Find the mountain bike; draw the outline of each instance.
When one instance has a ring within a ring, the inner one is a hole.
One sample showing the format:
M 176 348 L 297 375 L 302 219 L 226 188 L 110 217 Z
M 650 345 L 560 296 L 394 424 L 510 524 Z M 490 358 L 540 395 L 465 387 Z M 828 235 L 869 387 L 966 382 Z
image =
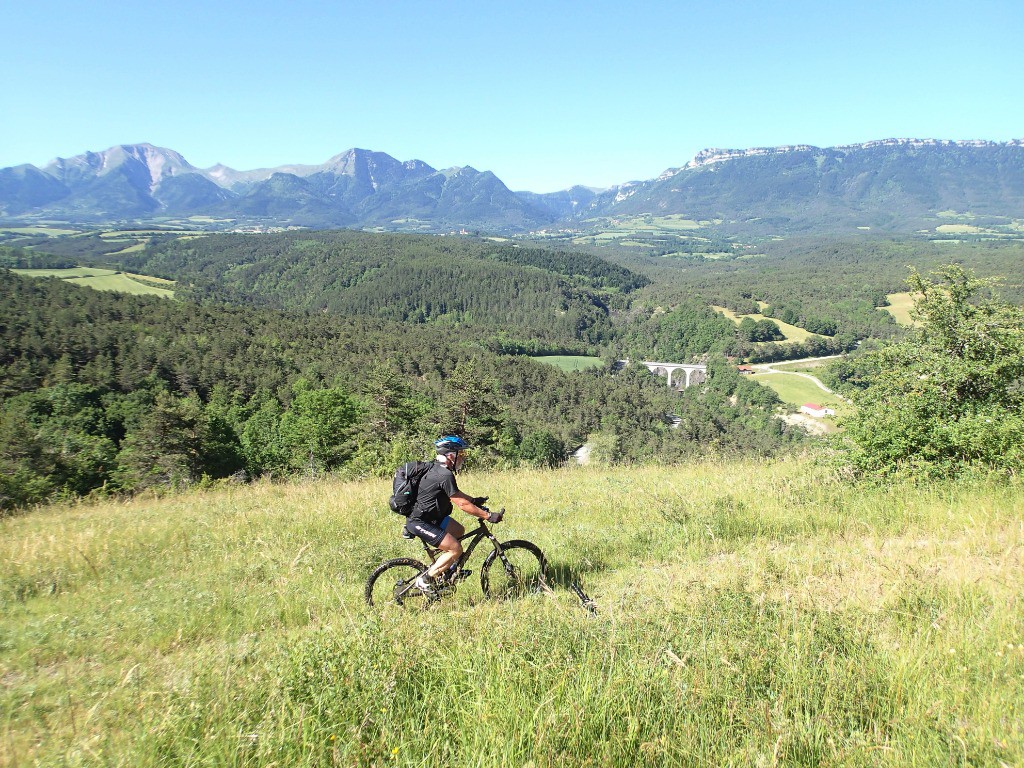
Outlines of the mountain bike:
M 381 563 L 370 575 L 365 588 L 365 598 L 368 605 L 378 607 L 389 604 L 405 607 L 426 607 L 442 596 L 454 593 L 458 584 L 470 577 L 472 571 L 464 567 L 480 542 L 487 539 L 493 547 L 480 567 L 480 586 L 484 597 L 495 599 L 511 599 L 549 589 L 547 561 L 540 548 L 531 542 L 523 540 L 499 542 L 482 519 L 477 528 L 458 537 L 463 544 L 463 553 L 457 562 L 436 578 L 435 594 L 426 594 L 414 586 L 415 579 L 430 566 L 412 558 L 394 558 Z M 432 564 L 440 554 L 440 550 L 421 542 L 428 558 Z M 410 539 L 416 538 L 403 529 L 403 538 Z

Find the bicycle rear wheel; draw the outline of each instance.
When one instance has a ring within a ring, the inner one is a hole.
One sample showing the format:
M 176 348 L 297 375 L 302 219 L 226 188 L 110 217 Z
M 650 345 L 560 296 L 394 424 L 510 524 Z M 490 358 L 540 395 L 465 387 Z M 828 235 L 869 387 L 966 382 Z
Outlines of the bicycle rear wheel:
M 428 567 L 419 561 L 409 558 L 399 558 L 386 561 L 376 568 L 370 576 L 365 586 L 365 599 L 368 606 L 379 607 L 390 604 L 405 607 L 421 608 L 429 604 L 433 598 L 423 593 L 413 585 L 414 580 Z
M 528 541 L 514 540 L 500 545 L 501 556 L 496 548 L 489 554 L 481 568 L 481 587 L 485 596 L 496 599 L 512 599 L 529 594 L 543 591 L 548 588 L 547 567 L 546 560 L 540 548 Z

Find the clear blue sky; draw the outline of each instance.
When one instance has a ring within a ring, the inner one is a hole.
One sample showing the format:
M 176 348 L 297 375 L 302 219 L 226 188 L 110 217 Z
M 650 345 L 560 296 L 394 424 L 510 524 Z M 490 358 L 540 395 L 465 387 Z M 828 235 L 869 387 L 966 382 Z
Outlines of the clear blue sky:
M 1019 0 L 808 2 L 577 1 L 449 2 L 442 0 L 376 0 L 372 2 L 167 0 L 91 3 L 63 0 L 4 3 L 0 74 L 0 167 L 51 160 L 124 143 L 148 142 L 179 151 L 198 168 L 223 163 L 240 170 L 294 163 L 318 163 L 351 147 L 383 151 L 401 160 L 419 159 L 437 168 L 466 165 L 493 172 L 511 188 L 547 192 L 577 184 L 604 186 L 655 176 L 707 147 L 739 148 L 797 143 L 827 146 L 893 137 L 1005 140 L 1024 137 L 1024 9 Z

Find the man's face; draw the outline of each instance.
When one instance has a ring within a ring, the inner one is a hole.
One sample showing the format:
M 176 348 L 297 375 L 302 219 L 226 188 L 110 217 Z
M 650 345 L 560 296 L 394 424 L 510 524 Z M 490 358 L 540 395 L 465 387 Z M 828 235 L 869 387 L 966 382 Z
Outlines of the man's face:
M 454 471 L 460 471 L 465 461 L 465 452 L 456 452 L 453 464 Z

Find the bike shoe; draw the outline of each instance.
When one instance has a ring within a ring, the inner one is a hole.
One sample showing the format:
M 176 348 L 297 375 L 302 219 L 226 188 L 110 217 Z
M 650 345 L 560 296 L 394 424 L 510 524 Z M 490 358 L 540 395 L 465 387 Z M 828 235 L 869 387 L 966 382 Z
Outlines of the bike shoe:
M 429 576 L 426 572 L 422 572 L 415 580 L 413 586 L 421 591 L 425 596 L 432 598 L 436 598 L 438 585 L 434 579 Z

